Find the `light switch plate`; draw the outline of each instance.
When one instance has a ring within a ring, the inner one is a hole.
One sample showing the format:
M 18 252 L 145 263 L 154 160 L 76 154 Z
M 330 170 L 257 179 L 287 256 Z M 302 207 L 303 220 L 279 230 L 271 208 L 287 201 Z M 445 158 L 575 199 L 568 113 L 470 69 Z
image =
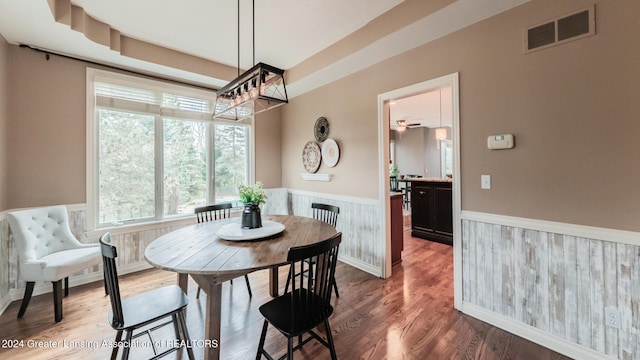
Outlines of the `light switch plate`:
M 491 176 L 489 175 L 481 175 L 481 189 L 491 189 Z

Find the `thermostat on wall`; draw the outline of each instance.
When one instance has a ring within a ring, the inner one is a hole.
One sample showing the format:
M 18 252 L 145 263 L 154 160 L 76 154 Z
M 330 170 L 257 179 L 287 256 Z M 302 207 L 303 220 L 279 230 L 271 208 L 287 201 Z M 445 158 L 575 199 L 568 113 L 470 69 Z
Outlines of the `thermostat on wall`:
M 500 135 L 493 135 L 488 137 L 487 145 L 489 149 L 510 149 L 514 147 L 514 138 L 513 134 L 502 134 Z

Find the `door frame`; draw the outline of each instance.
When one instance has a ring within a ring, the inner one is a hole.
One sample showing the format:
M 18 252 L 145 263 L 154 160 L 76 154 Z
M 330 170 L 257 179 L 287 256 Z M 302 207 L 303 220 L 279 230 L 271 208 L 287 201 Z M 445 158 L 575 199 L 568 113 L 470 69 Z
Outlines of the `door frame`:
M 460 310 L 462 306 L 462 245 L 461 206 L 461 199 L 460 180 L 461 176 L 460 161 L 459 73 L 454 73 L 383 93 L 378 95 L 378 149 L 379 183 L 380 214 L 381 232 L 383 239 L 379 240 L 385 243 L 385 260 L 382 264 L 381 269 L 382 278 L 389 278 L 392 273 L 391 257 L 390 200 L 388 190 L 390 186 L 389 167 L 390 156 L 389 151 L 390 132 L 389 125 L 390 101 L 415 95 L 439 89 L 450 85 L 452 93 L 452 135 L 454 156 L 453 161 L 454 174 L 452 183 L 453 229 L 453 237 L 454 257 L 453 261 L 454 277 L 454 307 Z

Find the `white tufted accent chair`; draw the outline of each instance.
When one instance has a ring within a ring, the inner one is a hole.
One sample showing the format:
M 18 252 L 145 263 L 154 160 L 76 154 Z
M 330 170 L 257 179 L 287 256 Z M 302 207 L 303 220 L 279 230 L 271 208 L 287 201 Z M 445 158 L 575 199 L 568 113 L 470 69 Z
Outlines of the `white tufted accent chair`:
M 77 272 L 100 263 L 101 259 L 99 244 L 83 244 L 78 241 L 71 232 L 69 224 L 67 211 L 65 206 L 53 206 L 10 212 L 6 215 L 14 238 L 19 256 L 19 264 L 20 276 L 26 283 L 25 291 L 18 317 L 21 318 L 24 314 L 31 298 L 36 281 L 52 281 L 53 287 L 55 318 L 56 323 L 63 319 L 62 305 L 62 282 L 64 278 L 64 296 L 68 296 L 68 277 Z
M 289 199 L 288 188 L 272 188 L 270 189 L 264 189 L 267 196 L 266 203 L 262 206 L 261 211 L 261 215 L 289 215 L 290 213 Z

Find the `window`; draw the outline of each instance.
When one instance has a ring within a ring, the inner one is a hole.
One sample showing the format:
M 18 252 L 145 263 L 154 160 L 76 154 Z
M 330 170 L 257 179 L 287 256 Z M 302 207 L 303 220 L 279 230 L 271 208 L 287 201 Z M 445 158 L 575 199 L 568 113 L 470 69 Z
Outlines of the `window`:
M 251 166 L 252 123 L 236 123 L 214 122 L 210 119 L 215 93 L 97 70 L 89 69 L 87 75 L 88 92 L 87 119 L 87 171 L 88 229 L 169 219 L 192 215 L 195 207 L 216 202 L 238 202 L 238 185 L 250 183 L 252 179 Z
M 441 166 L 441 177 L 444 178 L 449 175 L 453 174 L 453 140 L 442 140 L 440 148 L 441 148 L 441 158 L 440 162 Z

